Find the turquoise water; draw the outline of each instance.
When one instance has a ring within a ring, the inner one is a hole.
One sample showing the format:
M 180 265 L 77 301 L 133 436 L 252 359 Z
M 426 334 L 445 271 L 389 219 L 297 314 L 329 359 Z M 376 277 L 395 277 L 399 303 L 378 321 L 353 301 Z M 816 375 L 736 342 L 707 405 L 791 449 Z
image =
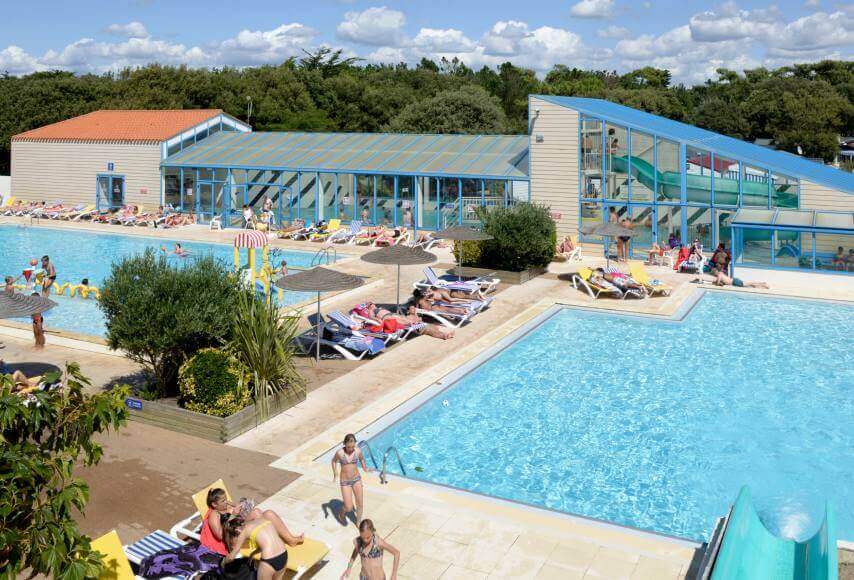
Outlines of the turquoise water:
M 185 241 L 179 238 L 167 239 L 51 228 L 34 228 L 19 226 L 0 226 L 0 275 L 19 276 L 31 259 L 49 255 L 56 268 L 58 285 L 67 282 L 78 284 L 86 277 L 91 285 L 99 287 L 109 274 L 112 263 L 126 256 L 139 253 L 149 248 L 158 249 L 165 245 L 170 251 L 177 240 L 193 256 L 212 254 L 228 265 L 233 266 L 233 246 L 226 244 L 215 244 Z M 94 299 L 68 298 L 67 296 L 51 296 L 59 305 L 44 315 L 47 329 L 58 329 L 102 337 L 105 332 L 103 316 Z M 271 261 L 276 265 L 285 259 L 290 267 L 310 267 L 314 252 L 272 250 Z M 283 292 L 283 303 L 292 304 L 317 296 L 311 293 Z M 247 251 L 242 250 L 241 257 L 246 260 Z M 172 257 L 177 262 L 184 262 L 184 258 Z M 261 263 L 260 251 L 256 262 Z
M 681 323 L 565 308 L 370 441 L 377 453 L 396 445 L 410 477 L 547 508 L 697 540 L 707 539 L 716 518 L 724 514 L 744 483 L 750 486 L 764 523 L 780 534 L 801 539 L 820 525 L 825 499 L 834 502 L 840 538 L 854 540 L 854 354 L 854 307 L 831 303 L 751 298 L 708 292 Z

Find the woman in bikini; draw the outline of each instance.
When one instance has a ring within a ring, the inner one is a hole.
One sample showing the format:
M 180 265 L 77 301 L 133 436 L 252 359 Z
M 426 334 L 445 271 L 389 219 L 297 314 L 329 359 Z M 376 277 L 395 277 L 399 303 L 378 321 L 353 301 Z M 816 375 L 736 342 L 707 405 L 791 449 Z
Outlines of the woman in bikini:
M 338 450 L 332 457 L 333 481 L 339 480 L 344 505 L 339 515 L 339 522 L 346 526 L 346 515 L 352 511 L 355 502 L 356 526 L 361 520 L 361 515 L 364 510 L 363 486 L 358 468 L 359 462 L 366 473 L 369 471 L 363 454 L 356 444 L 355 434 L 346 434 L 343 443 L 343 448 Z M 340 464 L 340 478 L 338 468 Z
M 390 580 L 396 580 L 400 557 L 400 551 L 377 536 L 375 528 L 370 519 L 364 519 L 359 526 L 359 535 L 354 541 L 354 548 L 346 570 L 341 576 L 342 580 L 348 577 L 357 556 L 360 557 L 361 570 L 359 580 L 385 580 L 385 573 L 383 567 L 383 555 L 385 551 L 390 552 L 394 558 Z
M 469 308 L 453 306 L 441 304 L 437 304 L 424 293 L 421 290 L 417 289 L 413 291 L 413 301 L 416 307 L 422 310 L 432 311 L 440 313 L 446 313 L 458 315 L 465 315 L 469 313 Z
M 288 554 L 286 547 L 270 521 L 265 519 L 257 519 L 249 522 L 238 516 L 231 516 L 226 524 L 225 530 L 228 547 L 230 551 L 223 561 L 223 566 L 234 560 L 240 555 L 241 549 L 245 546 L 252 556 L 260 551 L 260 558 L 257 564 L 257 579 L 262 580 L 279 580 L 284 577 Z

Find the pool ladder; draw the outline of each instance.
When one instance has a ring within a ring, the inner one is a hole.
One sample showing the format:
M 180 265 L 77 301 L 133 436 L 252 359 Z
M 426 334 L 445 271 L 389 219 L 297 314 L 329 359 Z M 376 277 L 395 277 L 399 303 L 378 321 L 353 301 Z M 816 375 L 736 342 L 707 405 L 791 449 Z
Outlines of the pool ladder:
M 387 462 L 389 454 L 393 451 L 398 462 L 401 473 L 405 476 L 407 475 L 398 451 L 395 446 L 389 446 L 383 454 L 382 467 L 380 474 L 380 481 L 383 485 L 388 483 L 387 470 Z M 372 462 L 377 469 L 379 469 L 379 465 L 371 447 L 367 440 L 363 440 L 358 443 L 358 447 L 367 449 Z
M 316 252 L 311 261 L 311 267 L 321 264 L 325 261 L 327 265 L 331 263 L 337 262 L 337 251 L 335 247 L 331 245 L 327 247 L 323 247 Z

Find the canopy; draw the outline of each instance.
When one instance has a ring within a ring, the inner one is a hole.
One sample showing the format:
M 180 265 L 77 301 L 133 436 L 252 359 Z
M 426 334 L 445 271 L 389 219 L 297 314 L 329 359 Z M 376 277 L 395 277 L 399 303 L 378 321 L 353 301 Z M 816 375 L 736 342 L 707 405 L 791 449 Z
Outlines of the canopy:
M 397 265 L 397 305 L 398 311 L 400 306 L 400 267 L 404 265 L 414 265 L 431 264 L 437 260 L 435 255 L 419 248 L 397 245 L 384 247 L 361 256 L 361 260 L 371 263 L 389 265 Z
M 47 298 L 17 293 L 13 294 L 0 292 L 0 319 L 26 317 L 45 312 L 56 306 L 56 303 Z
M 262 232 L 253 230 L 250 230 L 239 233 L 234 240 L 234 248 L 262 248 L 266 246 L 268 242 L 267 236 Z

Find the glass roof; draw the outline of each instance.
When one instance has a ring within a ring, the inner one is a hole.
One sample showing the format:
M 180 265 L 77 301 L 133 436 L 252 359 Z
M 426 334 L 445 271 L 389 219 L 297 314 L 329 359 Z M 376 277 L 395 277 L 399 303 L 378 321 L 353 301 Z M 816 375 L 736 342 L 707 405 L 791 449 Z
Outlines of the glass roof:
M 749 209 L 743 208 L 738 210 L 732 221 L 734 227 L 748 228 L 757 226 L 770 227 L 774 229 L 795 229 L 807 231 L 822 232 L 832 231 L 836 233 L 841 233 L 854 235 L 854 212 L 845 212 L 802 210 L 765 209 Z
M 163 161 L 163 166 L 206 167 L 264 168 L 294 171 L 319 171 L 323 172 L 395 174 L 528 180 L 528 137 L 524 135 L 463 135 L 332 133 L 267 132 L 243 133 L 221 132 L 199 142 Z

